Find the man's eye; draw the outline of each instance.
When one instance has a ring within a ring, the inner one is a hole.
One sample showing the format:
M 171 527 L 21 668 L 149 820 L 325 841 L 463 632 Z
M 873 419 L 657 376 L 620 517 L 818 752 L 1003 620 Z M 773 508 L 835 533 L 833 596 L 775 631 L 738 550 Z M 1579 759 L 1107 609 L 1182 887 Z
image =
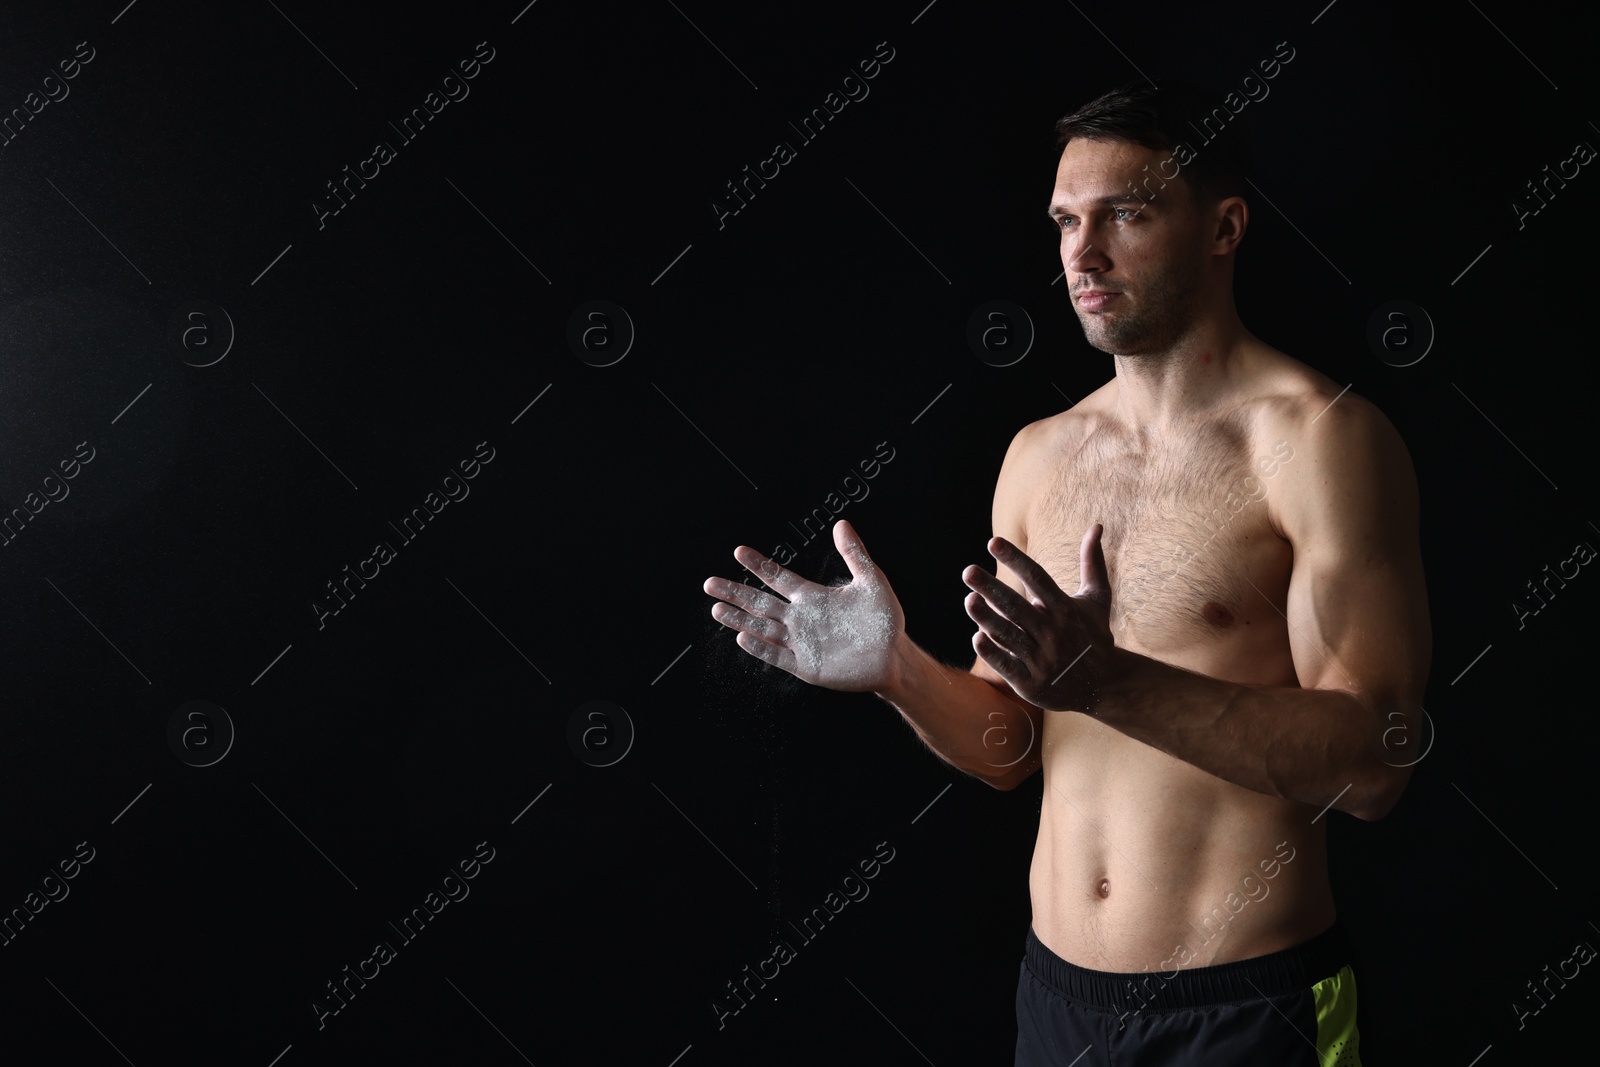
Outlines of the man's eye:
M 1113 207 L 1112 211 L 1113 219 L 1117 221 L 1129 221 L 1141 217 L 1140 210 L 1121 207 Z M 1061 229 L 1067 229 L 1075 220 L 1069 216 L 1064 216 L 1056 218 L 1056 225 Z

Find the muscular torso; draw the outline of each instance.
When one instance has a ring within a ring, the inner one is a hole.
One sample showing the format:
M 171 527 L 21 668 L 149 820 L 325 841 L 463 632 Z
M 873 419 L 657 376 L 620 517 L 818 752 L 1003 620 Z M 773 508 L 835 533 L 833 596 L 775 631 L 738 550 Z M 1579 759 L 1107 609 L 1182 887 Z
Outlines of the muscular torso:
M 1042 743 L 1043 804 L 1030 880 L 1035 931 L 1044 944 L 1065 959 L 1090 969 L 1131 972 L 1226 962 L 1276 951 L 1315 936 L 1335 919 L 1326 870 L 1325 818 L 1312 823 L 1315 810 L 1228 783 L 1083 715 L 1045 712 Z M 1274 432 L 1271 401 L 1248 402 L 1164 436 L 1137 437 L 1108 416 L 1104 388 L 1069 412 L 1046 421 L 1034 458 L 1024 524 L 1025 548 L 1068 593 L 1079 588 L 1079 543 L 1091 523 L 1104 523 L 1103 543 L 1112 589 L 1111 629 L 1118 645 L 1221 680 L 1273 686 L 1297 686 L 1284 611 L 1293 553 L 1272 522 L 1273 479 L 1293 462 L 1293 444 Z

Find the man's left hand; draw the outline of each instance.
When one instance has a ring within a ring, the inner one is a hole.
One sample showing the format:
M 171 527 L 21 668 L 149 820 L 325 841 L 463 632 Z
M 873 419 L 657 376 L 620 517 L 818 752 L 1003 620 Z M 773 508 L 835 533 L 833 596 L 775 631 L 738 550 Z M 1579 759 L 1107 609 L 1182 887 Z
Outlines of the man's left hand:
M 998 563 L 1010 569 L 1021 581 L 1027 597 L 975 565 L 963 571 L 963 580 L 974 591 L 965 598 L 965 608 L 980 630 L 973 636 L 974 651 L 1020 696 L 1046 711 L 1091 711 L 1111 669 L 1114 644 L 1109 625 L 1111 598 L 1109 578 L 1101 542 L 1103 526 L 1097 522 L 1087 530 L 1080 547 L 1080 587 L 1075 595 L 1067 595 L 1036 561 L 1001 536 L 992 538 L 987 547 Z

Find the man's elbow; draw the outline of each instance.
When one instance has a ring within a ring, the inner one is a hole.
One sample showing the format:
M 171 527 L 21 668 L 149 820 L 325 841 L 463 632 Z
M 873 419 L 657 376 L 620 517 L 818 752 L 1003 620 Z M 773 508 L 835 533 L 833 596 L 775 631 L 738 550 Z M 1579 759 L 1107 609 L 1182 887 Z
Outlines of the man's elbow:
M 1375 699 L 1369 697 L 1360 700 L 1379 732 L 1374 746 L 1358 757 L 1350 780 L 1361 783 L 1360 787 L 1351 789 L 1348 801 L 1341 809 L 1366 822 L 1376 821 L 1389 814 L 1398 803 L 1407 786 L 1414 766 L 1432 750 L 1433 724 L 1416 700 L 1391 697 Z
M 978 775 L 984 782 L 997 790 L 1009 792 L 1014 790 L 1024 783 L 1038 770 L 1040 765 L 1038 759 L 1030 759 L 1016 766 Z
M 1410 768 L 1386 768 L 1384 773 L 1376 777 L 1368 789 L 1349 806 L 1344 809 L 1350 814 L 1364 821 L 1373 822 L 1383 818 L 1390 813 L 1400 800 L 1410 776 Z
M 1361 820 L 1367 822 L 1374 822 L 1380 820 L 1391 811 L 1398 798 L 1392 800 L 1376 802 L 1348 809 L 1349 813 Z
M 1007 792 L 1013 791 L 1024 781 L 1026 776 L 1008 775 L 985 778 L 986 783 L 997 790 Z

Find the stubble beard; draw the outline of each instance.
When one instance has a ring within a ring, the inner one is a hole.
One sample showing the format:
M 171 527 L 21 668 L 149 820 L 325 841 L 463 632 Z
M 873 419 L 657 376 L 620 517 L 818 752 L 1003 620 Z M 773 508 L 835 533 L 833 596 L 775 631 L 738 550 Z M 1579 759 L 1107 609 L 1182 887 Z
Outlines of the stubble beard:
M 1170 350 L 1193 321 L 1199 288 L 1199 275 L 1178 264 L 1169 264 L 1139 287 L 1137 305 L 1129 309 L 1125 303 L 1108 314 L 1079 311 L 1080 322 L 1089 345 L 1109 354 L 1135 357 L 1160 355 Z

